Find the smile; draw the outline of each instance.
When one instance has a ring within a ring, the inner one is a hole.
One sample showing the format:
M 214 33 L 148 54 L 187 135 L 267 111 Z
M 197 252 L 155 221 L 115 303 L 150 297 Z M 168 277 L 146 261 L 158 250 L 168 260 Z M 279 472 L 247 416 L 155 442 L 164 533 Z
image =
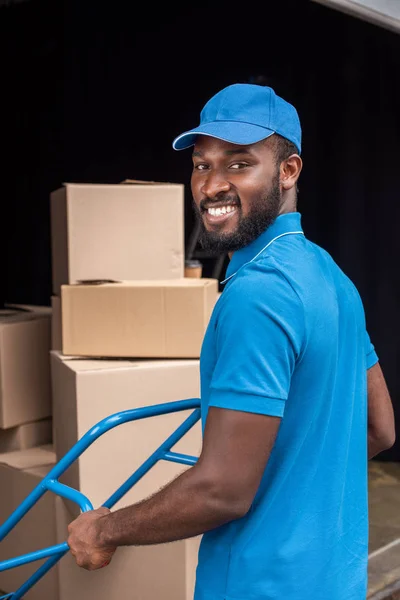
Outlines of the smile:
M 210 207 L 207 211 L 209 215 L 214 216 L 219 216 L 223 215 L 228 214 L 236 210 L 236 207 L 231 205 L 226 205 L 228 206 L 217 207 L 219 208 Z
M 204 212 L 204 218 L 206 222 L 210 225 L 217 225 L 222 224 L 231 219 L 238 213 L 238 207 L 231 205 L 225 205 L 227 206 L 213 207 L 208 208 Z

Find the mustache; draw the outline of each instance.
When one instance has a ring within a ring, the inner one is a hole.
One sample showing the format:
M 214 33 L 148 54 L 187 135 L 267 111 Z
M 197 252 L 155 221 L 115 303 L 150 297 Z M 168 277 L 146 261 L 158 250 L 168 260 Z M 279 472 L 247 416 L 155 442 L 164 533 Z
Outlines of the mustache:
M 233 205 L 241 207 L 240 197 L 237 195 L 232 195 L 220 196 L 213 198 L 205 198 L 200 202 L 199 206 L 200 212 L 205 212 L 209 208 L 215 206 L 215 207 L 222 206 Z

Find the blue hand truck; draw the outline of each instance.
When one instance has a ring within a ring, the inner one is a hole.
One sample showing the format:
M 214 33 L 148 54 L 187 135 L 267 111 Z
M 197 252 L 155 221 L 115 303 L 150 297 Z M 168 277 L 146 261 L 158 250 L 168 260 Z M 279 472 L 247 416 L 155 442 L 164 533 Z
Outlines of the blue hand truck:
M 0 528 L 0 543 L 48 490 L 79 505 L 82 512 L 93 510 L 93 506 L 89 499 L 79 491 L 59 482 L 58 479 L 85 450 L 102 435 L 121 424 L 146 418 L 193 409 L 192 413 L 186 419 L 159 447 L 101 506 L 111 509 L 159 460 L 164 460 L 191 466 L 197 462 L 197 457 L 171 451 L 175 444 L 200 420 L 200 399 L 194 398 L 179 401 L 123 411 L 112 415 L 104 419 L 91 428 L 67 453 L 51 470 L 16 509 Z M 0 562 L 0 572 L 43 559 L 48 558 L 17 591 L 1 596 L 0 600 L 20 600 L 69 550 L 68 544 L 65 542 Z

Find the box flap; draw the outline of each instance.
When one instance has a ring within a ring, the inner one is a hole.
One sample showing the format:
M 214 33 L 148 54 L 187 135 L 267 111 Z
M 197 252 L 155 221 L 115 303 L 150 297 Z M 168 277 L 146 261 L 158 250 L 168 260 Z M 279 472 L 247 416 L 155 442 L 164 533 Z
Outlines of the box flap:
M 43 478 L 48 475 L 48 474 L 55 465 L 57 463 L 51 463 L 51 464 L 35 467 L 30 468 L 25 470 L 26 473 L 34 475 L 40 478 Z
M 128 178 L 117 183 L 107 183 L 89 182 L 83 183 L 63 182 L 63 186 L 67 188 L 70 187 L 80 187 L 80 188 L 100 186 L 103 187 L 108 187 L 126 185 L 134 185 L 157 186 L 185 186 L 181 183 L 165 182 L 140 180 Z
M 165 182 L 147 181 L 132 179 L 126 179 L 120 182 L 123 185 L 127 184 L 132 185 L 182 185 L 184 184 L 177 183 Z
M 5 325 L 25 322 L 27 321 L 31 321 L 38 318 L 38 314 L 31 312 L 21 312 L 17 310 L 13 309 L 2 309 L 0 312 L 0 325 Z
M 15 468 L 20 470 L 24 470 L 52 464 L 56 462 L 56 457 L 55 453 L 50 445 L 24 450 L 0 454 L 0 462 L 10 467 Z
M 210 278 L 179 278 L 181 279 L 165 280 L 138 280 L 130 281 L 92 280 L 82 281 L 75 284 L 61 286 L 62 293 L 67 292 L 68 288 L 77 286 L 82 287 L 92 287 L 96 285 L 104 287 L 138 288 L 166 288 L 166 289 L 179 287 L 204 288 L 211 286 L 213 288 L 215 287 L 218 280 Z
M 63 363 L 74 372 L 89 372 L 110 370 L 115 371 L 121 369 L 156 369 L 175 367 L 198 364 L 198 359 L 166 359 L 161 361 L 153 359 L 140 359 L 114 358 L 111 360 L 108 358 L 84 358 L 65 355 L 57 351 L 52 351 L 51 354 L 54 360 L 58 360 Z

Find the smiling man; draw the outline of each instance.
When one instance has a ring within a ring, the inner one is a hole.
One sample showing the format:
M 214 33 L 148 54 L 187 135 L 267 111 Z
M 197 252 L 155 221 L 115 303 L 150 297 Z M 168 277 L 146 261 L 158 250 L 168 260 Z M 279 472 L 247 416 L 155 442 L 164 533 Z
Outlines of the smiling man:
M 196 143 L 193 154 L 194 170 L 192 178 L 192 190 L 195 202 L 195 209 L 202 227 L 201 241 L 203 246 L 220 252 L 237 250 L 246 246 L 257 238 L 271 225 L 282 210 L 279 174 L 274 166 L 275 161 L 271 161 L 271 149 L 275 154 L 283 145 L 287 156 L 294 155 L 288 168 L 296 178 L 301 170 L 301 162 L 295 146 L 276 137 L 243 147 L 210 137 L 202 136 Z M 229 182 L 224 176 L 215 189 L 215 181 L 209 179 L 209 170 L 212 164 L 214 168 L 229 170 Z M 292 210 L 295 210 L 295 197 L 291 197 Z M 265 181 L 264 185 L 260 187 L 260 181 Z
M 296 109 L 267 87 L 237 83 L 222 90 L 205 104 L 198 127 L 179 136 L 173 143 L 176 150 L 193 146 L 192 190 L 196 214 L 201 223 L 203 246 L 231 255 L 224 289 L 210 321 L 201 352 L 201 394 L 204 441 L 198 463 L 148 500 L 111 513 L 106 508 L 86 513 L 71 524 L 68 543 L 79 565 L 92 570 L 107 565 L 118 546 L 156 544 L 203 534 L 197 573 L 195 600 L 365 600 L 368 549 L 367 460 L 394 443 L 393 409 L 377 356 L 366 332 L 363 306 L 355 287 L 326 252 L 305 238 L 297 208 L 297 182 L 302 168 L 300 125 Z

